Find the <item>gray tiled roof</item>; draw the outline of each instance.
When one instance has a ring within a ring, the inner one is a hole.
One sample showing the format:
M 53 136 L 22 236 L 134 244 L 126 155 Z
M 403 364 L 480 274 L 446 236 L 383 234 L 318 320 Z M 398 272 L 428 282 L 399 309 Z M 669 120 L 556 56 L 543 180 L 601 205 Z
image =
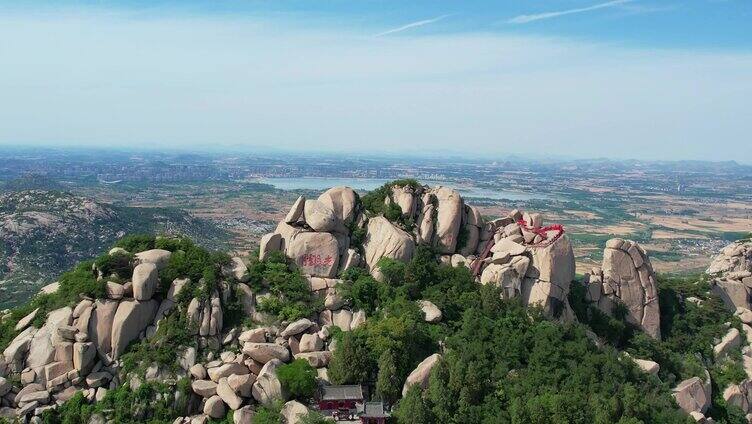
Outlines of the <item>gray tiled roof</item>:
M 371 418 L 389 417 L 389 414 L 385 413 L 384 406 L 382 402 L 367 402 L 365 404 L 364 412 L 361 416 Z
M 321 400 L 362 400 L 363 398 L 362 389 L 360 385 L 344 385 L 340 386 L 323 386 L 322 391 Z

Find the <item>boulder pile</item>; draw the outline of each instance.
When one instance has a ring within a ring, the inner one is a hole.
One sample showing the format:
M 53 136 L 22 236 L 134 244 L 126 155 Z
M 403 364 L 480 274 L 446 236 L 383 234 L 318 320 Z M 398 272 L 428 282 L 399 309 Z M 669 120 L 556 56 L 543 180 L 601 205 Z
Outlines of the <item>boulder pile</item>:
M 728 360 L 732 351 L 737 350 L 741 347 L 742 356 L 741 360 L 747 377 L 737 384 L 731 384 L 724 388 L 720 388 L 724 399 L 728 404 L 739 407 L 747 416 L 748 421 L 752 422 L 752 309 L 752 304 L 750 300 L 750 290 L 752 290 L 752 240 L 741 240 L 730 244 L 723 248 L 720 252 L 712 261 L 706 272 L 711 280 L 711 291 L 722 299 L 724 303 L 741 321 L 741 331 L 729 325 L 728 332 L 714 345 L 713 350 L 716 361 Z
M 566 235 L 545 233 L 541 215 L 516 211 L 494 220 L 485 219 L 478 208 L 467 204 L 458 192 L 446 187 L 429 187 L 407 184 L 390 186 L 382 205 L 396 214 L 369 211 L 352 188 L 334 187 L 315 199 L 298 198 L 275 231 L 260 238 L 259 260 L 282 252 L 305 277 L 312 293 L 320 297 L 323 307 L 312 316 L 285 323 L 260 311 L 259 304 L 272 295 L 266 289 L 252 290 L 249 270 L 242 258 L 232 258 L 208 291 L 195 290 L 206 282 L 177 277 L 165 288 L 165 268 L 171 261 L 171 251 L 155 249 L 134 253 L 115 247 L 109 255 L 131 255 L 132 278 L 123 282 L 94 267 L 91 272 L 104 283 L 105 295 L 97 299 L 83 297 L 75 304 L 54 310 L 41 317 L 36 309 L 17 322 L 17 335 L 0 355 L 0 417 L 37 417 L 81 392 L 90 401 L 101 400 L 108 391 L 125 385 L 134 390 L 146 381 L 175 382 L 186 377 L 190 379 L 189 400 L 176 391 L 175 402 L 186 414 L 175 422 L 205 422 L 208 418 L 221 419 L 231 410 L 236 423 L 252 422 L 257 405 L 289 398 L 276 373 L 280 366 L 301 358 L 317 370 L 319 383 L 328 385 L 328 365 L 337 346 L 331 336 L 335 331 L 353 331 L 366 322 L 366 312 L 352 308 L 338 292 L 341 272 L 360 266 L 382 282 L 379 261 L 383 258 L 409 262 L 419 246 L 432 246 L 439 255 L 436 260 L 451 266 L 473 268 L 478 282 L 501 287 L 505 298 L 520 297 L 526 304 L 540 306 L 552 317 L 573 319 L 567 300 L 570 282 L 574 279 L 574 255 Z M 177 310 L 185 318 L 197 345 L 177 351 L 179 370 L 148 362 L 145 374 L 126 372 L 122 356 L 131 342 L 153 339 L 167 318 Z M 415 384 L 425 388 L 431 369 L 442 357 L 437 353 L 426 358 L 408 377 L 404 390 Z M 239 307 L 257 326 L 228 327 L 228 310 Z M 441 322 L 442 311 L 428 300 L 417 301 L 427 323 Z M 308 409 L 292 400 L 282 408 L 287 422 L 296 422 Z M 44 288 L 53 293 L 57 285 Z
M 752 303 L 750 299 L 750 290 L 752 290 L 752 241 L 737 241 L 723 248 L 720 253 L 713 260 L 706 273 L 712 277 L 711 287 L 713 292 L 720 296 L 723 301 L 732 309 L 739 308 L 752 309 Z
M 16 331 L 20 331 L 3 352 L 0 362 L 0 378 L 7 374 L 18 374 L 22 388 L 10 387 L 6 379 L 0 381 L 2 396 L 2 416 L 40 415 L 45 410 L 65 401 L 78 391 L 83 391 L 88 400 L 101 399 L 107 391 L 121 384 L 117 373 L 122 364 L 117 360 L 132 341 L 145 338 L 154 332 L 160 321 L 171 309 L 173 301 L 168 298 L 160 299 L 155 296 L 159 283 L 158 273 L 169 258 L 170 252 L 157 249 L 138 253 L 132 280 L 122 284 L 106 282 L 106 297 L 99 299 L 84 298 L 73 307 L 64 307 L 49 312 L 43 324 L 37 329 L 33 324 L 37 317 L 38 310 L 33 311 L 17 323 Z
M 348 187 L 331 188 L 314 200 L 300 197 L 274 232 L 261 237 L 260 258 L 264 258 L 274 251 L 281 251 L 298 265 L 302 271 L 315 279 L 333 279 L 340 271 L 359 266 L 366 268 L 378 280 L 382 279 L 377 264 L 383 257 L 406 262 L 411 259 L 418 245 L 433 246 L 439 254 L 441 262 L 455 266 L 472 266 L 477 262 L 478 282 L 500 286 L 505 297 L 521 297 L 526 304 L 541 306 L 548 315 L 570 320 L 573 316 L 567 301 L 569 286 L 575 275 L 574 257 L 571 245 L 566 235 L 535 231 L 543 226 L 542 215 L 514 210 L 502 218 L 486 221 L 477 207 L 466 204 L 457 190 L 441 186 L 433 188 L 406 184 L 390 186 L 384 203 L 398 207 L 400 218 L 392 221 L 383 215 L 371 213 L 363 208 L 356 193 Z M 363 234 L 362 245 L 356 245 L 357 234 Z

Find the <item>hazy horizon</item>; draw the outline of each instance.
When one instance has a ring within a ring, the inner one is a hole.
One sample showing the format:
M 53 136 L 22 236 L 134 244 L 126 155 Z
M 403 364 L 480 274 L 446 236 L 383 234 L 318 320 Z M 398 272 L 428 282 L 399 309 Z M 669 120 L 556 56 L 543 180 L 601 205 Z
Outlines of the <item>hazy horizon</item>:
M 0 145 L 205 150 L 230 149 L 273 149 L 285 151 L 335 153 L 460 155 L 464 157 L 515 156 L 577 159 L 704 160 L 752 163 L 748 139 L 752 129 L 752 113 L 748 105 L 752 90 L 752 3 L 734 0 L 668 4 L 644 0 L 555 0 L 503 6 L 487 1 L 460 4 L 336 1 L 319 4 L 297 1 L 143 2 L 139 1 L 0 3 Z

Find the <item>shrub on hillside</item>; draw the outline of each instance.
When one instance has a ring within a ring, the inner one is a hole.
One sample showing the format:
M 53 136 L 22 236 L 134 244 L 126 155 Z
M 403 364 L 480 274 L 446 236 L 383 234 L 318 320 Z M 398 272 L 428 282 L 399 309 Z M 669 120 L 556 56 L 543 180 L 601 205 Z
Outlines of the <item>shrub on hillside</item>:
M 304 359 L 297 359 L 290 363 L 280 366 L 277 371 L 277 375 L 283 386 L 293 398 L 304 400 L 312 398 L 314 396 L 317 386 L 316 378 L 317 374 L 316 370 Z

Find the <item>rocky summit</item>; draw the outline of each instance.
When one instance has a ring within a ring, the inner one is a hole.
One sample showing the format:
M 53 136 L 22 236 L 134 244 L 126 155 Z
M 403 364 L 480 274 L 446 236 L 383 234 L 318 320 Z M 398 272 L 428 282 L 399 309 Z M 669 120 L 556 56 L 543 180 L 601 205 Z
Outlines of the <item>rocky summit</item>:
M 398 180 L 362 196 L 348 187 L 334 187 L 315 198 L 298 197 L 274 231 L 261 237 L 258 251 L 244 258 L 209 251 L 182 237 L 126 236 L 100 256 L 65 273 L 22 306 L 2 312 L 0 324 L 0 422 L 170 422 L 299 423 L 388 419 L 398 423 L 461 422 L 555 422 L 559 416 L 565 422 L 752 422 L 752 241 L 739 241 L 723 249 L 703 276 L 665 277 L 654 273 L 648 250 L 633 241 L 615 238 L 605 242 L 602 265 L 581 276 L 576 276 L 573 249 L 565 228 L 532 211 L 494 211 L 487 217 L 452 188 L 424 186 L 412 180 Z

